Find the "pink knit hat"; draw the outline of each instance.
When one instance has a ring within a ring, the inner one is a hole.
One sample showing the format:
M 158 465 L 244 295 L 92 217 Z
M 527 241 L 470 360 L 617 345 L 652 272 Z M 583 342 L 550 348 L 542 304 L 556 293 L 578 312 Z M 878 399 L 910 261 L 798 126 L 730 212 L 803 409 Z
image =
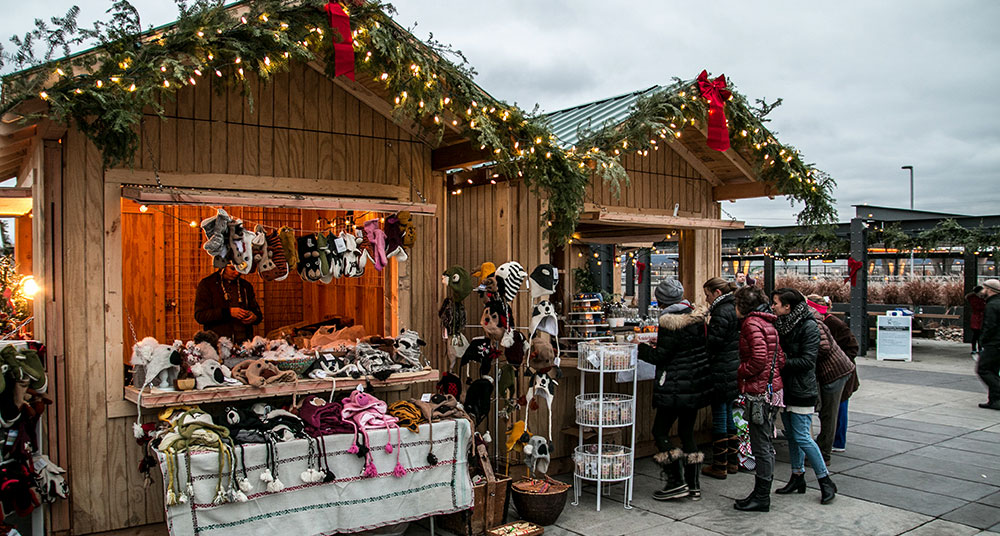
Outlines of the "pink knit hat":
M 374 477 L 378 475 L 370 450 L 367 445 L 370 445 L 368 430 L 385 428 L 390 434 L 390 438 L 385 447 L 386 454 L 390 454 L 394 451 L 391 442 L 391 430 L 395 428 L 397 437 L 396 450 L 396 465 L 393 472 L 393 476 L 400 477 L 407 473 L 399 461 L 399 451 L 401 443 L 401 436 L 397 418 L 386 413 L 387 407 L 386 403 L 369 394 L 359 390 L 354 390 L 351 395 L 343 400 L 343 409 L 341 414 L 344 422 L 351 424 L 354 428 L 354 442 L 348 451 L 366 459 L 363 475 L 367 477 Z M 359 431 L 364 443 L 359 445 Z

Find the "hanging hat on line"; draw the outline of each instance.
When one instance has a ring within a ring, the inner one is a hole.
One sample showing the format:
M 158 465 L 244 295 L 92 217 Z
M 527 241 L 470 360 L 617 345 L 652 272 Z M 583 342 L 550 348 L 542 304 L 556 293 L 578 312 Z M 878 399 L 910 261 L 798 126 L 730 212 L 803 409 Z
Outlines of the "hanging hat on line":
M 559 280 L 558 270 L 551 264 L 541 264 L 534 269 L 529 278 L 529 284 L 532 299 L 551 295 L 555 293 L 555 289 Z

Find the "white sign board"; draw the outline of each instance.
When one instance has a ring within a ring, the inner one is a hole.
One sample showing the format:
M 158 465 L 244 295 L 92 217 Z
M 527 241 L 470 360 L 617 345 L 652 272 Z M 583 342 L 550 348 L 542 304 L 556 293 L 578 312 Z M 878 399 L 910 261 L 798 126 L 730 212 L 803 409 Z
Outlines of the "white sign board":
M 911 361 L 912 343 L 912 316 L 877 316 L 877 347 L 876 352 L 877 360 L 898 360 Z

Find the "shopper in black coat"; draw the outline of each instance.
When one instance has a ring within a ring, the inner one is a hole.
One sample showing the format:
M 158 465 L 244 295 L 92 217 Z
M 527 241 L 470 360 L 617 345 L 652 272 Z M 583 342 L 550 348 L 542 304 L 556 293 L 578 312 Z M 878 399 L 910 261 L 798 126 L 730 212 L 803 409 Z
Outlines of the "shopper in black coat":
M 781 413 L 782 420 L 788 440 L 792 475 L 787 485 L 777 490 L 777 494 L 805 493 L 804 460 L 808 459 L 818 478 L 822 496 L 821 503 L 825 505 L 834 499 L 836 491 L 819 448 L 811 434 L 811 421 L 818 398 L 819 390 L 816 374 L 816 363 L 821 341 L 820 331 L 812 310 L 801 293 L 794 289 L 782 288 L 772 292 L 772 309 L 778 317 L 775 324 L 785 356 L 785 364 L 781 372 L 785 410 Z
M 983 291 L 986 297 L 986 303 L 982 325 L 981 340 L 982 351 L 977 364 L 977 373 L 988 389 L 988 402 L 980 403 L 979 407 L 987 409 L 1000 410 L 1000 355 L 1000 280 L 990 279 L 983 283 Z
M 654 500 L 667 500 L 690 496 L 694 500 L 700 499 L 699 473 L 704 454 L 698 451 L 694 436 L 694 427 L 697 411 L 710 402 L 711 379 L 708 357 L 706 350 L 705 321 L 707 310 L 703 307 L 694 308 L 683 296 L 683 287 L 678 280 L 670 279 L 661 282 L 654 291 L 659 307 L 666 312 L 660 317 L 656 348 L 646 344 L 640 345 L 638 351 L 639 358 L 656 366 L 652 404 L 657 409 L 652 431 L 659 452 L 653 457 L 668 478 L 665 487 L 654 492 Z M 676 420 L 678 424 L 678 432 L 683 449 L 674 448 L 670 440 L 670 430 Z
M 740 323 L 736 313 L 733 294 L 737 286 L 715 276 L 704 283 L 703 290 L 710 307 L 709 312 L 710 317 L 707 327 L 707 348 L 711 365 L 712 389 L 713 436 L 712 465 L 703 467 L 702 474 L 724 480 L 727 475 L 736 473 L 739 468 L 738 450 L 739 446 L 738 432 L 733 417 L 733 402 L 738 397 L 737 372 L 740 363 L 739 350 Z

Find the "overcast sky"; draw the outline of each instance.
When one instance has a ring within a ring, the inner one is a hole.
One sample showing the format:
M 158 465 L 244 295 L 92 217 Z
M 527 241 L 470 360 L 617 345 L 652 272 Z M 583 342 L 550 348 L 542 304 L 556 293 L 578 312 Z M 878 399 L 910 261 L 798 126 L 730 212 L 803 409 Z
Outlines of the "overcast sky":
M 477 82 L 494 96 L 530 110 L 537 103 L 545 112 L 668 82 L 674 77 L 693 78 L 704 68 L 714 75 L 724 73 L 749 99 L 782 97 L 785 103 L 771 114 L 771 126 L 783 143 L 792 145 L 839 181 L 835 194 L 842 219 L 850 217 L 852 204 L 864 203 L 905 207 L 909 204 L 908 173 L 899 166 L 914 165 L 917 209 L 973 214 L 1000 214 L 1000 100 L 994 96 L 1000 80 L 1000 1 L 865 0 L 753 2 L 733 0 L 710 2 L 633 1 L 628 3 L 534 0 L 477 2 L 452 0 L 399 0 L 396 20 L 423 39 L 432 31 L 436 39 L 461 49 L 478 72 Z M 35 18 L 60 14 L 75 3 L 82 8 L 81 22 L 102 17 L 111 0 L 20 2 L 5 0 L 0 36 L 23 33 Z M 723 202 L 723 210 L 751 224 L 775 225 L 794 222 L 795 210 L 783 199 Z M 170 1 L 133 0 L 144 17 L 144 25 L 170 22 L 176 13 Z

